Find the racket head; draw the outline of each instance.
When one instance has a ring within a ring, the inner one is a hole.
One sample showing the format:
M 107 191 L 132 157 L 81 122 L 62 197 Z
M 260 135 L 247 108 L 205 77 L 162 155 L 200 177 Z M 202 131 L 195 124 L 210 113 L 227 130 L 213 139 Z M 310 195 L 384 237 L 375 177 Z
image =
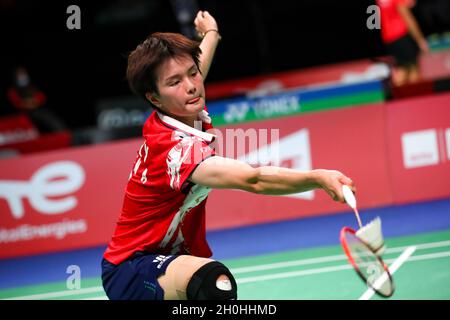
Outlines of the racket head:
M 341 228 L 340 237 L 341 245 L 351 265 L 362 280 L 379 295 L 383 297 L 388 297 L 392 296 L 395 290 L 395 286 L 391 275 L 387 266 L 381 258 L 374 253 L 368 245 L 363 240 L 356 236 L 356 231 L 348 227 Z

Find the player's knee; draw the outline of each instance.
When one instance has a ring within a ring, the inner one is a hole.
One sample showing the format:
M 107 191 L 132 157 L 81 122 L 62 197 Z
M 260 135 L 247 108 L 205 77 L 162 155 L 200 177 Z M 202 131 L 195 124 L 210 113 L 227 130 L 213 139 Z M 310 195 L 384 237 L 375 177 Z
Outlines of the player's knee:
M 207 263 L 201 267 L 194 273 L 187 286 L 187 298 L 190 300 L 230 300 L 237 299 L 237 285 L 233 276 L 227 267 L 218 261 L 212 261 Z

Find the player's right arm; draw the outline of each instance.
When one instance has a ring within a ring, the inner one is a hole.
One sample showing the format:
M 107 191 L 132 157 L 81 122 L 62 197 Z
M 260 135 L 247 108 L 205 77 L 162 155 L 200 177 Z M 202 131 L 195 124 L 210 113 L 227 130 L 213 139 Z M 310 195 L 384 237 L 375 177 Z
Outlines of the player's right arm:
M 213 188 L 224 189 L 237 189 L 259 194 L 276 195 L 281 195 L 297 193 L 308 191 L 314 189 L 322 189 L 328 193 L 333 200 L 341 202 L 345 202 L 342 192 L 342 184 L 349 185 L 354 191 L 355 189 L 353 181 L 338 171 L 318 169 L 307 171 L 300 171 L 291 169 L 272 166 L 263 166 L 254 168 L 244 162 L 232 159 L 215 156 L 202 161 L 191 175 L 190 180 L 195 183 Z

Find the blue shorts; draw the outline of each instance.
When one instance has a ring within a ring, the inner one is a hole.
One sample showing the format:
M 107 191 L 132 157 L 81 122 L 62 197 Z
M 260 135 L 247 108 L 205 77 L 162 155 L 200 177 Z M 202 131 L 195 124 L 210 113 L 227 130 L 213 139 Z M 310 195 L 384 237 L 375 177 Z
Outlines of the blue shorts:
M 110 300 L 164 300 L 164 291 L 159 284 L 157 280 L 159 276 L 165 273 L 168 265 L 179 256 L 173 255 L 148 254 L 143 252 L 137 252 L 132 257 L 118 265 L 113 264 L 104 259 L 102 261 L 102 281 L 103 287 L 107 295 Z

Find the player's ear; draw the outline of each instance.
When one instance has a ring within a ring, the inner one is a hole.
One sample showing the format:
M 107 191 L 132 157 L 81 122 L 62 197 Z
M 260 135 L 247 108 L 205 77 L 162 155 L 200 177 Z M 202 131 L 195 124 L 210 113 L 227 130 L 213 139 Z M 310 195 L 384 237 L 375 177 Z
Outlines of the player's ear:
M 161 104 L 156 94 L 149 92 L 148 91 L 145 95 L 149 102 L 150 102 L 154 105 L 159 108 L 161 107 Z

